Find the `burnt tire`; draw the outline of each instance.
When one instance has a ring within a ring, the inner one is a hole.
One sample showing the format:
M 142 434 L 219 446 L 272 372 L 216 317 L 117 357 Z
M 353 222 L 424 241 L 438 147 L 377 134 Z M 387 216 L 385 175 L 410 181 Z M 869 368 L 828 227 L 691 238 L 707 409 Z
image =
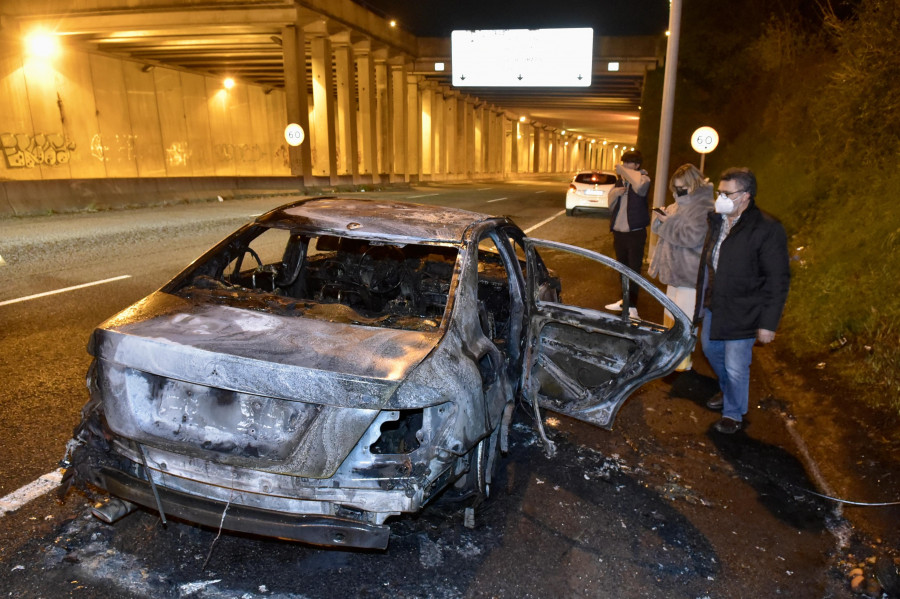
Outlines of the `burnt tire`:
M 474 454 L 470 474 L 475 500 L 476 504 L 490 497 L 492 483 L 496 480 L 500 459 L 500 429 L 498 425 L 491 434 L 480 441 L 474 450 Z

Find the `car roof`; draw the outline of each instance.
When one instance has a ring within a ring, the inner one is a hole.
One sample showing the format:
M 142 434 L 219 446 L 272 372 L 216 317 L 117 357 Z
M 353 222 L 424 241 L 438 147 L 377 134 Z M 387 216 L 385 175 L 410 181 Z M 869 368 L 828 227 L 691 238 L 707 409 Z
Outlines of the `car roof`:
M 576 172 L 575 176 L 585 174 L 592 174 L 596 173 L 599 174 L 616 175 L 616 173 L 611 171 L 599 170 L 582 170 Z
M 486 214 L 445 207 L 381 200 L 332 197 L 318 197 L 290 203 L 279 207 L 259 217 L 256 222 L 270 226 L 356 238 L 457 243 L 463 242 L 465 231 L 473 224 L 492 218 Z

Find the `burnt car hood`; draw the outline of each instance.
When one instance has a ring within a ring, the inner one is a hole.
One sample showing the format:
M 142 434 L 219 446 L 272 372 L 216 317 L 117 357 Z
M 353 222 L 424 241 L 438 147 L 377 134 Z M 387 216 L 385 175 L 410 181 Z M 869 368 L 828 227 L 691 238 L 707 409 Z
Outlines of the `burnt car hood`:
M 429 353 L 441 338 L 442 332 L 421 332 L 361 326 L 258 312 L 227 306 L 194 302 L 161 292 L 156 292 L 100 325 L 92 335 L 89 352 L 101 360 L 160 376 L 216 388 L 263 396 L 341 407 L 376 410 L 382 407 L 400 383 Z

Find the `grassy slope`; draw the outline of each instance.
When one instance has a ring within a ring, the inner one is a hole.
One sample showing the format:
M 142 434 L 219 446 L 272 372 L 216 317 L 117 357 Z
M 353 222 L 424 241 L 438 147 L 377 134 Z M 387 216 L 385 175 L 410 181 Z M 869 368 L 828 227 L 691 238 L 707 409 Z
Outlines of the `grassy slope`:
M 891 0 L 862 0 L 844 15 L 818 15 L 803 9 L 801 0 L 779 13 L 771 13 L 756 30 L 723 27 L 732 18 L 715 3 L 684 14 L 682 51 L 677 91 L 675 129 L 672 153 L 672 168 L 698 158 L 688 147 L 689 132 L 701 125 L 711 125 L 721 132 L 721 146 L 707 158 L 707 172 L 713 176 L 731 164 L 750 166 L 759 178 L 759 205 L 782 220 L 790 236 L 793 279 L 780 337 L 800 359 L 827 361 L 830 369 L 839 371 L 856 397 L 900 413 L 900 201 L 897 197 L 900 181 L 900 94 L 896 88 L 900 72 L 900 6 Z M 649 109 L 642 115 L 641 147 L 656 147 L 658 112 Z M 691 32 L 713 28 L 744 39 L 711 49 L 708 36 L 692 37 Z M 644 106 L 659 105 L 661 72 L 649 75 Z

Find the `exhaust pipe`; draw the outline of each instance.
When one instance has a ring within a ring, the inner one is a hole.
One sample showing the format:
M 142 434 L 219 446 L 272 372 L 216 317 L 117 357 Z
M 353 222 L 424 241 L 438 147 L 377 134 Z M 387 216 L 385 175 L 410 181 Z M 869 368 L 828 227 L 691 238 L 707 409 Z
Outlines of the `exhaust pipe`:
M 134 511 L 139 507 L 135 504 L 118 498 L 113 497 L 104 505 L 92 508 L 92 515 L 108 524 L 112 524 Z

